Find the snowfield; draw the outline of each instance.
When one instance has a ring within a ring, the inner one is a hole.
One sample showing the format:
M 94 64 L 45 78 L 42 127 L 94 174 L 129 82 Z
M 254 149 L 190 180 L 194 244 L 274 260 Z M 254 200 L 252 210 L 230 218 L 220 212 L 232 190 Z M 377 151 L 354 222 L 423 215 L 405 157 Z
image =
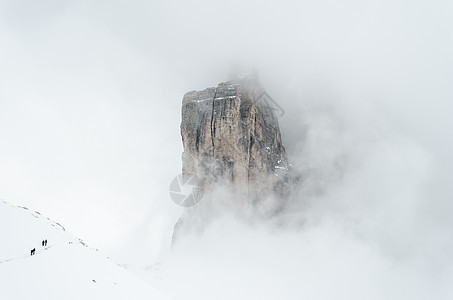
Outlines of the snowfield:
M 87 247 L 81 240 L 67 232 L 61 225 L 41 215 L 37 212 L 11 205 L 4 201 L 0 201 L 0 235 L 1 239 L 0 256 L 0 299 L 10 300 L 17 299 L 129 299 L 171 299 L 166 296 L 128 271 L 102 255 L 94 249 Z M 42 240 L 48 239 L 48 246 L 42 246 Z M 30 256 L 30 250 L 36 248 L 36 255 Z

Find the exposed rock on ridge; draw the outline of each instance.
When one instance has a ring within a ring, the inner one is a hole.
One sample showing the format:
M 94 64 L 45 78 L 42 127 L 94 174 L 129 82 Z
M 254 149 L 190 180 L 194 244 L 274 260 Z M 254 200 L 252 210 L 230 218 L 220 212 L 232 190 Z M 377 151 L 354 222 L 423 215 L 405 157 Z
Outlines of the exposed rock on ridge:
M 233 206 L 242 207 L 260 206 L 260 202 L 266 198 L 274 198 L 274 211 L 284 204 L 284 197 L 288 189 L 288 163 L 285 149 L 282 144 L 278 120 L 272 107 L 266 97 L 260 97 L 264 91 L 257 78 L 252 76 L 236 80 L 220 83 L 217 88 L 210 88 L 200 91 L 192 91 L 185 94 L 182 103 L 182 113 L 181 132 L 184 149 L 182 157 L 183 167 L 183 176 L 196 175 L 202 180 L 205 188 L 205 196 L 197 207 L 186 209 L 179 223 L 184 222 L 188 214 L 197 215 L 196 211 L 206 201 L 212 202 L 216 199 L 206 199 L 211 191 L 217 186 L 226 187 L 234 196 L 229 200 Z

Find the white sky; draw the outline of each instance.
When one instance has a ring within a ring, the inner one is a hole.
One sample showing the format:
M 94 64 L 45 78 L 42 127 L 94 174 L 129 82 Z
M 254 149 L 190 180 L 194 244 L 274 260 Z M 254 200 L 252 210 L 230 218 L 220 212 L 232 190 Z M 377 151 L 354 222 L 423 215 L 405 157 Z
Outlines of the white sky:
M 453 67 L 453 5 L 448 1 L 247 1 L 43 1 L 0 1 L 0 196 L 11 203 L 35 209 L 57 221 L 89 244 L 122 261 L 134 263 L 149 263 L 168 245 L 172 227 L 181 211 L 169 199 L 168 184 L 181 170 L 180 107 L 183 93 L 212 86 L 226 79 L 232 65 L 253 66 L 259 70 L 263 84 L 288 113 L 281 121 L 284 141 L 294 162 L 307 163 L 299 156 L 302 127 L 315 128 L 311 133 L 322 137 L 304 149 L 323 175 L 331 173 L 322 166 L 338 155 L 354 156 L 377 144 L 370 136 L 382 134 L 391 147 L 398 146 L 394 161 L 406 156 L 405 147 L 416 150 L 411 153 L 415 164 L 425 169 L 425 157 L 433 171 L 429 181 L 429 197 L 437 199 L 427 209 L 437 218 L 446 218 L 445 211 L 451 209 L 449 177 L 453 165 L 450 157 L 453 149 L 449 130 L 451 126 Z M 338 138 L 332 128 L 341 123 L 345 130 L 354 128 L 352 134 Z M 339 146 L 345 153 L 320 150 L 335 147 L 339 141 L 359 148 Z M 339 119 L 331 123 L 322 119 L 327 116 Z M 391 176 L 392 169 L 380 176 Z M 308 117 L 302 123 L 300 116 Z

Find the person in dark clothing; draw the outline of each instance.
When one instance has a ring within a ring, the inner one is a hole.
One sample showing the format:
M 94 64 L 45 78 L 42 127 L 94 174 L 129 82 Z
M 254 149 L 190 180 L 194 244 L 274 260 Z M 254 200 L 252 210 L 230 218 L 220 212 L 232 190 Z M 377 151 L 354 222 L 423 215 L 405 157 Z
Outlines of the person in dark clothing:
M 35 249 L 34 247 L 31 251 L 31 255 L 34 255 L 35 253 Z
M 47 246 L 47 238 L 44 242 L 44 245 Z
M 42 246 L 44 246 L 44 242 L 45 243 L 43 239 L 42 244 Z

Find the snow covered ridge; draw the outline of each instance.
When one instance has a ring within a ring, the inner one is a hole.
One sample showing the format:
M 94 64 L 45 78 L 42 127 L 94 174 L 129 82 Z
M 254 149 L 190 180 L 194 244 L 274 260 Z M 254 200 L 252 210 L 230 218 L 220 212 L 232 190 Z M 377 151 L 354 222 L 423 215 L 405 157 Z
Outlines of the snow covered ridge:
M 3 242 L 0 251 L 0 262 L 3 262 L 20 258 L 26 258 L 30 255 L 30 251 L 35 248 L 36 255 L 57 245 L 72 243 L 84 244 L 81 240 L 66 231 L 64 227 L 58 223 L 40 214 L 39 212 L 31 210 L 25 207 L 14 206 L 3 200 L 0 203 L 0 235 Z M 43 247 L 41 242 L 46 239 L 48 240 L 47 247 Z
M 35 211 L 22 207 L 14 206 L 4 201 L 0 201 L 0 237 L 1 241 L 0 254 L 0 299 L 128 299 L 171 299 L 160 292 L 111 260 L 105 257 L 94 249 L 88 247 L 77 237 L 65 231 L 64 227 Z M 47 246 L 42 246 L 42 241 L 47 239 Z M 35 255 L 30 255 L 31 249 L 35 249 Z

